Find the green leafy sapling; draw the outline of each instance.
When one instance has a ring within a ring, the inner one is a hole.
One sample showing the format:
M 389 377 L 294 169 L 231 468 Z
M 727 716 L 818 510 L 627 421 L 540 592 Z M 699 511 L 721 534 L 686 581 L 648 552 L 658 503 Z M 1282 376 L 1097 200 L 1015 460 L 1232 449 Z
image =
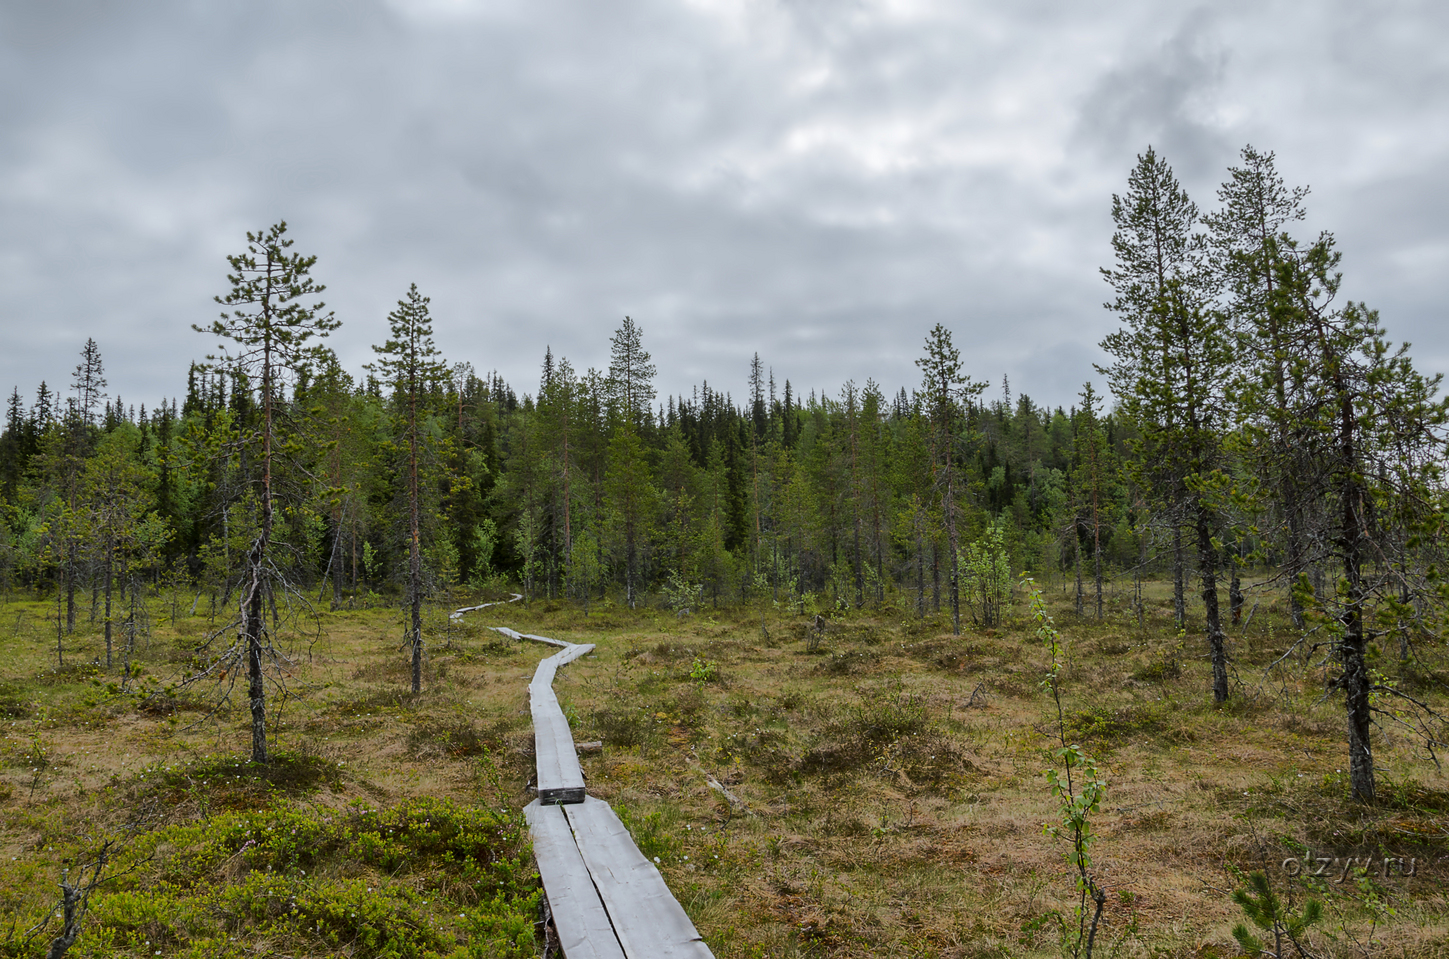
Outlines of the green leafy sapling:
M 1090 870 L 1092 861 L 1091 850 L 1096 837 L 1092 829 L 1091 817 L 1100 810 L 1108 786 L 1093 757 L 1075 743 L 1067 743 L 1065 716 L 1059 681 L 1063 663 L 1060 636 L 1047 609 L 1040 589 L 1032 578 L 1022 577 L 1028 594 L 1031 618 L 1036 622 L 1035 635 L 1046 646 L 1049 656 L 1049 667 L 1041 685 L 1051 694 L 1056 709 L 1059 746 L 1051 751 L 1054 766 L 1045 772 L 1052 794 L 1059 802 L 1058 822 L 1045 824 L 1044 832 L 1051 837 L 1066 840 L 1070 846 L 1064 857 L 1076 872 L 1078 903 L 1074 911 L 1076 922 L 1075 933 L 1063 927 L 1063 946 L 1076 959 L 1091 959 L 1107 893 L 1095 882 Z

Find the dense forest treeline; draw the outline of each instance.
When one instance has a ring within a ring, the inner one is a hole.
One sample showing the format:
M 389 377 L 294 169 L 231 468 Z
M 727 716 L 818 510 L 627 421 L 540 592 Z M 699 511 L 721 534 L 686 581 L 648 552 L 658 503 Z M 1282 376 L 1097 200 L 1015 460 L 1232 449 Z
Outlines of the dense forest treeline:
M 746 600 L 761 579 L 772 595 L 818 593 L 812 602 L 854 607 L 905 592 L 911 609 L 941 610 L 944 553 L 939 502 L 932 496 L 921 396 L 847 384 L 838 397 L 797 397 L 787 380 L 778 390 L 758 366 L 759 392 L 746 407 L 705 384 L 690 397 L 674 397 L 625 424 L 606 372 L 582 373 L 548 354 L 539 388 L 522 396 L 501 378 L 458 363 L 422 393 L 426 432 L 427 570 L 435 586 L 483 584 L 495 577 L 524 585 L 532 595 L 589 598 L 664 593 L 674 580 L 703 586 L 705 603 Z M 248 484 L 254 467 L 248 441 L 261 411 L 248 378 L 193 362 L 184 399 L 137 407 L 100 395 L 88 412 L 78 393 L 61 397 L 43 382 L 32 405 L 12 391 L 0 451 L 0 490 L 6 514 L 4 573 L 10 583 L 89 589 L 107 557 L 93 533 L 116 527 L 113 570 L 152 585 L 171 575 L 192 583 L 225 583 L 233 555 L 249 542 Z M 401 476 L 391 428 L 404 400 L 374 375 L 352 377 L 327 351 L 302 371 L 285 398 L 286 436 L 298 451 L 285 465 L 292 502 L 284 517 L 290 574 L 344 603 L 355 592 L 398 587 L 406 573 L 406 537 L 398 535 Z M 1095 422 L 1118 471 L 1131 434 L 1098 410 L 1049 410 L 1006 397 L 964 407 L 956 438 L 963 483 L 958 512 L 968 539 L 1000 519 L 1016 569 L 1069 568 L 1075 556 L 1067 508 L 1080 429 Z M 1113 570 L 1134 566 L 1144 532 L 1126 501 L 1099 533 L 1103 561 Z M 67 536 L 88 541 L 74 559 L 56 547 Z M 92 341 L 85 349 L 100 372 L 100 351 Z
M 938 325 L 925 336 L 919 386 L 888 394 L 874 380 L 803 398 L 756 356 L 741 401 L 704 383 L 687 396 L 657 397 L 641 327 L 627 316 L 612 338 L 609 369 L 581 371 L 547 349 L 537 383 L 520 388 L 462 362 L 447 363 L 432 344 L 428 301 L 413 288 L 399 304 L 377 362 L 356 377 L 320 341 L 337 325 L 309 276 L 316 259 L 291 253 L 284 223 L 248 238 L 247 252 L 233 257 L 222 319 L 203 329 L 225 347 L 188 371 L 185 398 L 137 408 L 107 395 L 100 347 L 88 340 L 67 392 L 40 383 L 32 402 L 13 389 L 0 442 L 0 577 L 54 594 L 59 659 L 79 616 L 103 623 L 110 659 L 114 632 L 135 633 L 137 596 L 160 586 L 200 588 L 221 611 L 234 609 L 257 700 L 267 623 L 288 594 L 339 604 L 395 590 L 411 604 L 416 687 L 422 596 L 456 585 L 516 584 L 528 596 L 675 607 L 755 601 L 801 611 L 894 604 L 910 614 L 949 613 L 953 627 L 994 625 L 1009 604 L 1015 574 L 1071 575 L 1080 614 L 1102 618 L 1110 574 L 1171 576 L 1179 627 L 1196 592 L 1219 701 L 1229 696 L 1226 628 L 1245 614 L 1244 570 L 1286 596 L 1300 635 L 1329 635 L 1348 705 L 1355 794 L 1372 799 L 1371 712 L 1376 695 L 1393 693 L 1374 673 L 1375 643 L 1389 637 L 1406 660 L 1425 639 L 1437 641 L 1447 592 L 1437 573 L 1443 547 L 1445 401 L 1362 304 L 1337 302 L 1339 258 L 1330 235 L 1293 237 L 1308 191 L 1285 187 L 1269 155 L 1246 147 L 1218 194 L 1219 209 L 1203 216 L 1152 149 L 1138 159 L 1125 194 L 1113 197 L 1115 263 L 1103 271 L 1121 327 L 1104 341 L 1114 410 L 1088 382 L 1071 409 L 1049 408 L 967 377 L 950 331 Z M 1143 616 L 1140 587 L 1129 594 L 1135 616 Z

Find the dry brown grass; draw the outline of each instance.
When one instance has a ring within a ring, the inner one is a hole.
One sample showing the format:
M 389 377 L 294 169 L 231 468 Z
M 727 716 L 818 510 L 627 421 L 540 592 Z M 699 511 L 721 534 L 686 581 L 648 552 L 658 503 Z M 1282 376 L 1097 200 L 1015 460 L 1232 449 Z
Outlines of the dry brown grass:
M 523 629 L 601 646 L 561 675 L 557 689 L 581 719 L 579 737 L 606 739 L 605 754 L 584 760 L 592 791 L 657 822 L 679 845 L 661 864 L 718 955 L 1050 955 L 1059 951 L 1051 924 L 1031 928 L 1047 911 L 1071 907 L 1072 886 L 1060 846 L 1041 833 L 1055 809 L 1042 777 L 1056 728 L 1038 684 L 1046 660 L 1022 626 L 956 637 L 889 616 L 863 614 L 836 625 L 818 655 L 807 655 L 800 630 L 772 622 L 768 640 L 747 615 L 621 618 L 605 638 L 570 613 L 510 610 L 503 615 Z M 1056 610 L 1071 649 L 1065 680 L 1069 731 L 1100 757 L 1111 782 L 1107 804 L 1097 818 L 1096 872 L 1112 894 L 1107 913 L 1109 941 L 1135 920 L 1124 954 L 1233 955 L 1229 927 L 1242 916 L 1228 897 L 1236 882 L 1229 870 L 1282 861 L 1296 842 L 1348 856 L 1382 850 L 1419 858 L 1420 875 L 1378 883 L 1402 917 L 1376 929 L 1373 953 L 1434 955 L 1444 949 L 1443 899 L 1433 874 L 1445 852 L 1442 815 L 1406 799 L 1416 811 L 1362 810 L 1344 800 L 1342 721 L 1311 672 L 1298 669 L 1291 683 L 1259 681 L 1258 670 L 1280 652 L 1266 627 L 1283 625 L 1260 608 L 1250 637 L 1234 639 L 1242 684 L 1227 708 L 1211 706 L 1205 662 L 1191 635 L 1181 650 L 1167 626 L 1164 594 L 1144 630 L 1124 616 L 1105 626 L 1077 622 L 1063 607 Z M 1419 781 L 1427 797 L 1447 783 L 1413 744 L 1396 737 L 1378 746 L 1388 782 Z M 1354 951 L 1346 933 L 1369 934 L 1362 891 L 1328 885 L 1337 951 Z M 743 815 L 706 785 L 701 766 L 749 804 Z M 688 668 L 697 659 L 718 662 L 718 681 L 690 682 Z
M 590 617 L 557 603 L 484 609 L 453 625 L 437 610 L 424 694 L 409 695 L 397 613 L 381 610 L 322 615 L 323 638 L 297 644 L 276 712 L 276 740 L 295 765 L 293 783 L 223 778 L 224 762 L 246 754 L 247 732 L 240 709 L 210 713 L 218 690 L 190 688 L 151 703 L 107 689 L 115 674 L 52 670 L 42 606 L 10 604 L 5 621 L 23 624 L 5 643 L 6 665 L 0 680 L 0 864 L 44 878 L 59 871 L 46 852 L 53 838 L 146 811 L 166 821 L 285 800 L 333 806 L 431 796 L 518 807 L 528 801 L 533 754 L 524 688 L 544 648 L 510 643 L 485 627 L 495 624 L 599 646 L 564 670 L 555 686 L 581 740 L 604 739 L 604 752 L 582 757 L 591 793 L 615 803 L 719 957 L 888 955 L 954 956 L 1057 955 L 1050 911 L 1071 909 L 1073 888 L 1061 844 L 1042 834 L 1056 810 L 1043 778 L 1057 725 L 1039 685 L 1046 659 L 1023 624 L 953 637 L 939 618 L 923 624 L 885 612 L 838 617 L 817 654 L 807 654 L 803 623 L 772 617 L 766 638 L 754 613 L 709 610 L 682 620 L 658 611 L 595 610 Z M 1110 891 L 1105 941 L 1122 941 L 1123 955 L 1231 956 L 1233 869 L 1278 862 L 1297 849 L 1415 856 L 1419 874 L 1377 883 L 1398 916 L 1375 930 L 1371 954 L 1434 955 L 1449 951 L 1449 918 L 1440 886 L 1449 853 L 1449 782 L 1402 736 L 1379 741 L 1387 801 L 1369 811 L 1344 800 L 1342 721 L 1309 662 L 1259 677 L 1286 635 L 1273 610 L 1259 609 L 1250 635 L 1233 639 L 1242 684 L 1226 708 L 1213 707 L 1200 642 L 1191 635 L 1179 650 L 1159 586 L 1145 630 L 1120 610 L 1104 625 L 1081 623 L 1053 596 L 1069 654 L 1063 677 L 1069 732 L 1098 756 L 1111 784 L 1097 823 L 1094 872 Z M 1333 954 L 1357 954 L 1343 932 L 1369 933 L 1362 888 L 1328 883 Z M 138 655 L 147 679 L 163 683 L 177 670 L 176 644 L 199 636 L 201 620 L 160 627 Z M 740 811 L 706 783 L 708 771 L 746 804 Z M 308 778 L 309 756 L 341 774 Z M 77 662 L 96 656 L 94 637 L 71 652 Z M 715 664 L 709 682 L 690 679 L 695 664 Z

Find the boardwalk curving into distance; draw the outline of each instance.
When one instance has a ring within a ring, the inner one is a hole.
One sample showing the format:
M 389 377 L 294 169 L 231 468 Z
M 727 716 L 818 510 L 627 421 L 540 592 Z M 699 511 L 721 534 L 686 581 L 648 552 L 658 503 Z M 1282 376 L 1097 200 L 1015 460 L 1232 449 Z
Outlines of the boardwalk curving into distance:
M 588 795 L 569 726 L 551 686 L 558 668 L 595 649 L 592 644 L 575 644 L 500 627 L 491 627 L 509 638 L 543 643 L 560 650 L 541 661 L 528 688 L 535 735 L 538 797 L 524 809 L 542 882 L 565 959 L 714 959 L 707 946 L 655 867 L 636 847 L 631 836 L 607 802 Z M 501 604 L 493 603 L 455 611 L 454 618 L 471 611 Z

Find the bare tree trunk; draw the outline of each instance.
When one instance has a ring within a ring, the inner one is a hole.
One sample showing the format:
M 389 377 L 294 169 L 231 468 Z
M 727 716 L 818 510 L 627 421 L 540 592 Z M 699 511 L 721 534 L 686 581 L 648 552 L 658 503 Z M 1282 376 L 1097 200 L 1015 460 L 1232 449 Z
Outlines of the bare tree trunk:
M 960 609 L 958 555 L 958 537 L 955 514 L 954 477 L 950 461 L 950 452 L 948 447 L 946 477 L 946 498 L 945 509 L 948 539 L 948 577 L 953 631 L 953 635 L 960 635 Z
M 127 617 L 125 621 L 126 642 L 123 646 L 123 689 L 131 674 L 131 660 L 134 652 L 137 627 L 136 605 L 138 585 L 134 574 L 122 580 L 123 602 L 129 601 Z
M 635 608 L 636 547 L 635 538 L 635 532 L 632 521 L 626 521 L 626 599 L 630 610 Z
M 109 854 L 112 843 L 108 841 L 102 847 L 95 861 L 80 867 L 81 876 L 75 883 L 71 882 L 68 873 L 60 884 L 62 895 L 61 907 L 62 927 L 60 934 L 51 940 L 46 955 L 47 959 L 62 959 L 79 937 L 88 908 L 90 895 L 100 883 L 102 875 L 109 861 Z M 84 874 L 88 868 L 92 872 L 88 880 Z
M 1139 628 L 1145 624 L 1145 606 L 1143 598 L 1143 575 L 1147 559 L 1147 539 L 1144 531 L 1139 540 L 1139 559 L 1134 576 L 1134 603 L 1137 614 Z
M 1100 530 L 1100 516 L 1094 501 L 1094 574 L 1096 606 L 1096 621 L 1101 622 L 1104 617 L 1104 582 Z M 1094 500 L 1097 494 L 1094 489 Z
M 1354 799 L 1369 805 L 1376 801 L 1375 767 L 1370 736 L 1372 683 L 1366 660 L 1367 644 L 1363 621 L 1367 589 L 1363 576 L 1363 519 L 1360 515 L 1363 496 L 1353 472 L 1357 458 L 1354 439 L 1355 418 L 1351 399 L 1341 387 L 1341 421 L 1339 439 L 1342 472 L 1339 541 L 1348 596 L 1339 619 L 1344 631 L 1340 645 L 1347 718 L 1351 791 Z
M 1241 583 L 1238 560 L 1241 555 L 1241 542 L 1235 544 L 1231 562 L 1229 594 L 1231 618 L 1232 625 L 1236 626 L 1241 623 L 1244 600 Z
M 1080 532 L 1075 521 L 1072 528 L 1074 552 L 1075 591 L 1074 603 L 1075 613 L 1078 617 L 1082 617 L 1084 606 L 1084 591 L 1082 571 Z
M 56 584 L 57 616 L 57 644 L 56 648 L 58 663 L 58 668 L 64 668 L 63 643 L 65 633 L 64 626 L 62 599 L 63 590 L 61 582 L 58 580 Z
M 269 762 L 266 737 L 266 711 L 263 669 L 263 646 L 264 602 L 263 565 L 264 547 L 263 540 L 259 537 L 249 558 L 251 583 L 246 605 L 245 634 L 249 702 L 251 717 L 252 745 L 252 762 L 265 765 Z
M 263 642 L 265 615 L 266 567 L 273 521 L 271 453 L 273 422 L 272 399 L 273 376 L 270 342 L 264 350 L 262 387 L 263 407 L 262 453 L 263 467 L 260 529 L 247 560 L 247 574 L 250 579 L 245 597 L 244 626 L 252 733 L 252 762 L 263 765 L 269 762 L 266 735 L 266 706 L 263 667 Z
M 917 589 L 917 608 L 918 618 L 924 618 L 925 612 L 924 571 L 924 551 L 923 522 L 918 510 L 915 518 L 916 536 L 916 567 Z
M 422 571 L 420 545 L 420 494 L 418 470 L 416 384 L 410 394 L 409 465 L 409 504 L 410 526 L 409 551 L 409 587 L 411 611 L 411 630 L 412 660 L 411 689 L 414 694 L 420 693 L 422 681 L 423 639 L 421 624 L 422 582 Z
M 66 634 L 74 634 L 76 617 L 76 604 L 75 600 L 76 588 L 76 547 L 73 541 L 68 545 L 66 567 Z
M 857 511 L 854 527 L 854 544 L 853 548 L 854 560 L 854 574 L 856 589 L 856 608 L 864 607 L 864 587 L 863 562 L 860 539 L 860 518 Z
M 874 528 L 876 569 L 876 596 L 875 600 L 878 605 L 884 603 L 884 595 L 885 569 L 883 547 L 883 541 L 878 502 L 879 498 L 878 493 L 872 498 L 875 504 Z
M 1186 607 L 1185 580 L 1185 557 L 1181 527 L 1174 522 L 1173 532 L 1174 566 L 1174 616 L 1176 629 L 1181 629 L 1185 627 Z
M 329 556 L 328 563 L 324 571 L 322 589 L 317 597 L 319 602 L 330 584 L 333 594 L 331 609 L 335 612 L 340 606 L 340 592 L 339 583 L 340 573 L 338 560 L 339 548 L 342 534 L 341 523 L 341 515 L 340 510 L 334 515 L 333 524 L 333 541 Z
M 1295 627 L 1301 629 L 1305 624 L 1303 604 L 1293 588 L 1305 566 L 1301 512 L 1297 502 L 1296 496 L 1291 499 L 1285 496 L 1284 507 L 1288 512 L 1288 562 L 1289 598 L 1292 620 Z
M 940 559 L 938 543 L 932 542 L 932 593 L 933 611 L 939 613 L 941 609 L 940 594 Z
M 1225 636 L 1221 624 L 1217 585 L 1217 551 L 1212 540 L 1211 518 L 1207 507 L 1199 502 L 1196 527 L 1198 543 L 1200 581 L 1205 610 L 1206 626 L 1213 676 L 1213 693 L 1215 702 L 1222 703 L 1228 699 L 1227 660 L 1225 646 Z
M 1401 622 L 1399 629 L 1399 659 L 1401 663 L 1408 663 L 1410 656 L 1410 630 L 1407 622 Z M 1407 579 L 1401 583 L 1401 592 L 1400 601 L 1406 608 L 1410 606 L 1413 597 Z
M 355 510 L 350 518 L 349 531 L 349 545 L 351 556 L 351 568 L 350 585 L 355 598 L 359 586 L 358 561 L 357 519 Z
M 112 665 L 113 634 L 112 611 L 114 568 L 114 541 L 108 536 L 106 547 L 106 560 L 104 584 L 104 634 L 106 653 L 106 664 L 108 671 Z

